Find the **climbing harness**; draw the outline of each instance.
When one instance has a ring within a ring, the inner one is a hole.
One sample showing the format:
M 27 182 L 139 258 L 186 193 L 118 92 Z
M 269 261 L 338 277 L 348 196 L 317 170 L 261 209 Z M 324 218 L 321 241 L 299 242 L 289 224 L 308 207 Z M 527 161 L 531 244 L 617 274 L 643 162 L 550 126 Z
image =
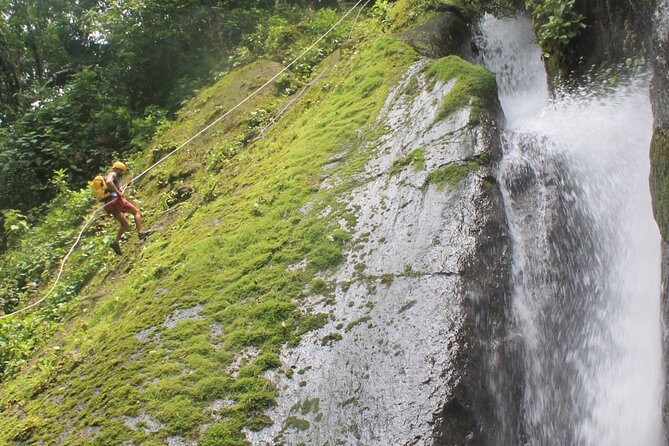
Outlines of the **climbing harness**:
M 132 179 L 127 185 L 130 185 L 153 169 L 204 133 L 252 98 L 269 85 L 301 59 L 346 19 L 359 5 L 363 3 L 363 0 L 358 0 L 346 13 L 319 38 L 281 70 L 265 83 L 229 110 L 159 160 L 154 163 Z M 104 205 L 95 209 L 79 233 L 73 245 L 63 258 L 55 281 L 49 290 L 42 298 L 31 304 L 14 312 L 3 315 L 0 315 L 0 320 L 2 320 L 28 310 L 37 306 L 49 297 L 59 283 L 63 273 L 67 260 L 79 243 L 85 231 L 93 221 L 100 210 L 104 209 Z M 372 0 L 368 0 L 363 4 L 366 5 Z M 285 107 L 281 112 L 285 111 Z M 278 115 L 274 120 L 278 119 Z

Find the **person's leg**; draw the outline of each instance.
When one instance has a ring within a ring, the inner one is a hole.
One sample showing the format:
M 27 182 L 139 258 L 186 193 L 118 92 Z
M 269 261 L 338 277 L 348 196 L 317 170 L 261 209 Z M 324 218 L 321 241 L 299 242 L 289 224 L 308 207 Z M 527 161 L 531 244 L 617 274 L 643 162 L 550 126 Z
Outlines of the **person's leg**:
M 138 208 L 133 205 L 132 203 L 128 202 L 124 204 L 127 211 L 133 215 L 136 227 L 138 234 L 142 234 L 142 218 L 141 213 Z
M 117 212 L 113 214 L 114 218 L 118 221 L 120 225 L 115 238 L 111 245 L 112 248 L 117 255 L 121 255 L 122 253 L 119 243 L 123 234 L 129 225 L 127 220 L 121 212 Z
M 118 246 L 119 243 L 124 232 L 125 232 L 129 225 L 128 221 L 122 213 L 119 213 L 115 215 L 114 216 L 119 223 L 120 224 L 114 243 Z

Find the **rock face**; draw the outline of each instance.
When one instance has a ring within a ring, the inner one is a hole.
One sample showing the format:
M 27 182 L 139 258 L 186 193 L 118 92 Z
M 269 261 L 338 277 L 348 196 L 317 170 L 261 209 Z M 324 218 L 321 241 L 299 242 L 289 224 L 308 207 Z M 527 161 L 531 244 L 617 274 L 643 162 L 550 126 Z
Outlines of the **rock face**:
M 385 128 L 384 135 L 373 143 L 372 155 L 355 180 L 358 185 L 343 199 L 356 222 L 339 222 L 353 234 L 344 264 L 327 279 L 329 290 L 308 297 L 314 311 L 330 314 L 326 326 L 305 336 L 300 345 L 282 352 L 282 369 L 289 373 L 274 373 L 273 380 L 280 392 L 277 406 L 268 413 L 275 425 L 259 432 L 247 432 L 247 439 L 254 445 L 286 444 L 359 445 L 459 445 L 490 444 L 485 432 L 495 432 L 495 398 L 513 398 L 511 388 L 491 390 L 484 374 L 507 360 L 508 352 L 502 351 L 508 276 L 508 246 L 501 194 L 491 175 L 491 161 L 499 157 L 499 136 L 495 121 L 501 114 L 495 98 L 491 109 L 481 111 L 474 124 L 468 107 L 438 121 L 441 104 L 454 87 L 456 81 L 436 82 L 425 78 L 423 67 L 430 61 L 423 60 L 412 67 L 388 97 L 378 120 Z M 471 39 L 462 18 L 451 11 L 433 18 L 403 38 L 429 56 L 438 57 L 455 52 L 467 56 Z
M 648 48 L 645 33 L 650 22 L 649 18 L 652 12 L 652 0 L 631 1 L 623 0 L 577 0 L 575 7 L 585 18 L 586 28 L 570 44 L 568 49 L 571 66 L 567 68 L 577 71 L 587 70 L 594 65 L 619 63 L 628 58 L 640 57 Z
M 268 413 L 276 424 L 264 431 L 246 433 L 252 444 L 443 445 L 480 444 L 483 440 L 480 430 L 490 409 L 482 375 L 484 350 L 491 348 L 494 331 L 479 330 L 475 321 L 503 308 L 505 292 L 507 248 L 501 198 L 485 160 L 495 156 L 498 136 L 492 120 L 498 111 L 483 112 L 479 125 L 471 126 L 469 109 L 460 110 L 441 121 L 435 121 L 440 105 L 455 83 L 451 82 L 431 84 L 421 72 L 425 61 L 413 66 L 388 98 L 380 117 L 386 129 L 357 180 L 359 186 L 342 199 L 356 217 L 350 249 L 343 265 L 329 278 L 332 291 L 309 297 L 314 310 L 330 314 L 326 326 L 306 336 L 299 347 L 282 352 L 283 368 L 293 372 L 273 375 L 280 392 L 279 404 Z M 470 166 L 460 178 L 442 186 L 433 182 L 431 172 L 458 164 Z
M 652 166 L 651 181 L 654 198 L 655 212 L 659 227 L 664 240 L 669 242 L 669 1 L 659 0 L 653 19 L 653 34 L 652 32 L 654 76 L 651 89 L 651 95 L 654 113 L 654 134 L 651 149 L 651 160 Z
M 663 311 L 665 332 L 664 337 L 664 346 L 665 358 L 669 349 L 669 275 L 669 88 L 669 0 L 658 0 L 652 22 L 652 61 L 654 68 L 654 75 L 651 87 L 651 97 L 654 115 L 654 132 L 651 144 L 651 187 L 655 216 L 663 238 L 662 263 L 663 287 Z M 669 379 L 665 388 L 665 405 L 664 412 L 665 434 L 669 439 Z
M 432 17 L 421 25 L 403 33 L 403 40 L 410 44 L 422 55 L 432 58 L 440 58 L 454 53 L 468 58 L 471 51 L 471 37 L 467 18 L 456 7 L 445 4 L 441 4 L 445 11 Z

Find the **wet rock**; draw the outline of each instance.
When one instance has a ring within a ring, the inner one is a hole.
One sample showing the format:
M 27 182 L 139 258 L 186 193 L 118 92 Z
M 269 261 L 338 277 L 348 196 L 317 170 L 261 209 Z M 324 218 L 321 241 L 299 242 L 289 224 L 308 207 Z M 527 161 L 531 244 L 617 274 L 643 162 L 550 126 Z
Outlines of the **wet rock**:
M 416 49 L 421 55 L 432 58 L 440 58 L 453 53 L 467 58 L 471 53 L 471 41 L 468 26 L 468 20 L 455 6 L 444 5 L 448 9 L 435 15 L 424 23 L 404 33 L 401 38 Z
M 567 50 L 568 56 L 567 61 L 570 65 L 567 71 L 585 72 L 593 66 L 608 65 L 624 62 L 626 58 L 642 57 L 648 46 L 648 32 L 652 7 L 652 0 L 629 1 L 625 0 L 576 0 L 576 10 L 585 17 L 584 22 L 586 26 L 570 44 Z
M 651 97 L 654 115 L 654 133 L 650 148 L 651 158 L 651 187 L 655 217 L 663 237 L 662 274 L 663 279 L 662 298 L 663 317 L 665 330 L 664 337 L 664 350 L 666 358 L 669 350 L 669 298 L 669 233 L 669 0 L 658 0 L 653 22 L 653 55 L 654 75 L 651 88 Z M 669 399 L 665 395 L 664 419 L 666 436 L 669 442 Z M 667 378 L 665 394 L 669 394 L 669 378 Z
M 146 329 L 144 329 L 134 334 L 134 337 L 141 343 L 148 343 L 153 337 L 156 327 L 150 327 Z
M 167 438 L 167 446 L 197 446 L 198 442 L 195 440 L 184 439 L 183 437 L 177 436 L 171 436 Z
M 651 89 L 651 97 L 654 115 L 654 133 L 651 145 L 651 182 L 653 195 L 655 216 L 664 240 L 669 242 L 669 0 L 659 0 L 653 22 L 653 56 L 654 74 Z
M 657 0 L 655 10 L 652 16 L 652 56 L 651 60 L 654 68 L 654 74 L 651 86 L 651 101 L 653 106 L 654 122 L 654 132 L 650 150 L 651 158 L 651 188 L 655 217 L 663 239 L 662 262 L 662 275 L 663 279 L 662 296 L 662 305 L 664 325 L 664 345 L 665 359 L 669 350 L 669 302 L 669 149 L 669 0 Z M 665 434 L 669 442 L 669 397 L 669 377 L 665 389 L 665 401 L 664 414 Z M 647 0 L 643 4 L 651 2 Z
M 212 420 L 217 421 L 221 419 L 221 415 L 218 413 L 222 409 L 231 407 L 236 403 L 232 400 L 228 399 L 215 399 L 207 408 L 207 412 L 211 415 Z
M 452 162 L 462 162 L 494 151 L 497 133 L 490 119 L 498 110 L 483 111 L 481 125 L 471 126 L 467 108 L 441 120 L 435 120 L 442 101 L 454 84 L 450 82 L 429 86 L 422 74 L 423 62 L 411 67 L 403 82 L 391 93 L 381 112 L 387 131 L 357 179 L 362 185 L 341 199 L 357 217 L 345 262 L 327 280 L 335 284 L 333 296 L 312 295 L 308 299 L 316 312 L 330 313 L 330 320 L 323 328 L 305 335 L 300 345 L 282 352 L 282 363 L 293 372 L 270 374 L 280 393 L 277 406 L 268 411 L 275 425 L 259 432 L 247 431 L 247 439 L 254 445 L 288 444 L 395 445 L 477 445 L 485 419 L 477 412 L 488 398 L 483 391 L 482 348 L 501 333 L 476 331 L 479 308 L 504 301 L 507 253 L 504 220 L 499 193 L 490 178 L 490 166 L 482 165 L 468 172 L 456 183 L 440 187 L 427 181 L 430 172 Z M 419 148 L 423 154 L 421 166 L 397 162 Z

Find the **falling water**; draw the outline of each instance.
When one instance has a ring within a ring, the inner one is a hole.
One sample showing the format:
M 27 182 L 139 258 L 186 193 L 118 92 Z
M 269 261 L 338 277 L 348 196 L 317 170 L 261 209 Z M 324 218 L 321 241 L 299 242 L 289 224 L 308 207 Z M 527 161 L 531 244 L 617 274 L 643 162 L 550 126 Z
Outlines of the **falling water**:
M 499 430 L 514 433 L 514 444 L 543 445 L 662 445 L 662 405 L 663 377 L 660 315 L 660 237 L 652 216 L 648 181 L 649 169 L 648 151 L 653 123 L 645 76 L 612 85 L 590 85 L 551 100 L 541 55 L 526 18 L 496 19 L 487 15 L 482 21 L 479 42 L 484 62 L 497 76 L 500 99 L 507 122 L 503 134 L 504 154 L 497 173 L 504 197 L 512 245 L 512 299 L 510 319 L 514 336 L 522 346 L 522 364 L 514 365 L 520 369 L 522 395 L 513 407 L 498 407 L 500 415 L 511 410 L 519 414 L 520 426 L 504 426 Z M 497 444 L 509 443 L 508 436 L 499 436 Z

